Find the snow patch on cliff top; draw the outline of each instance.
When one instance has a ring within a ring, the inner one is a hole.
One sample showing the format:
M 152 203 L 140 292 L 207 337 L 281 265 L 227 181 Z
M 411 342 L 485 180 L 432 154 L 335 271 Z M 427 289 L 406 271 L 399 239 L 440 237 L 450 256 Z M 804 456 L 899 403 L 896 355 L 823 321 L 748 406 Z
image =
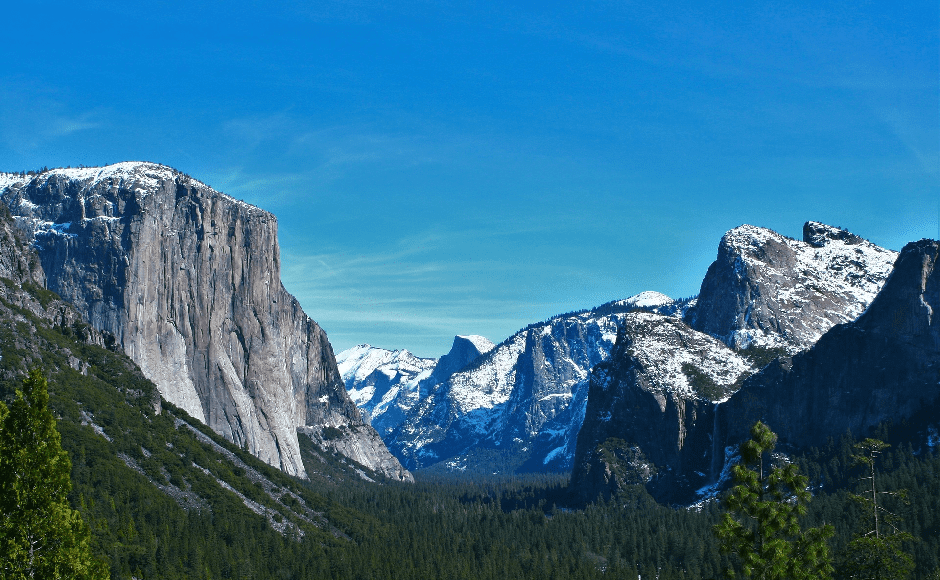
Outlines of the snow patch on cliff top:
M 628 314 L 623 324 L 632 354 L 641 364 L 649 380 L 650 392 L 663 396 L 668 394 L 686 399 L 696 397 L 716 402 L 725 401 L 730 395 L 732 386 L 742 374 L 753 370 L 749 362 L 714 337 L 694 330 L 681 321 L 670 317 L 644 312 Z M 693 383 L 687 369 L 704 376 L 716 386 L 714 391 L 700 392 Z M 665 406 L 665 398 L 656 397 L 661 406 Z
M 20 187 L 32 181 L 43 183 L 53 179 L 64 179 L 81 183 L 80 196 L 102 183 L 111 182 L 145 196 L 160 188 L 165 182 L 175 182 L 178 178 L 198 189 L 206 190 L 223 197 L 240 207 L 251 212 L 257 211 L 267 213 L 257 207 L 218 191 L 206 184 L 165 165 L 150 162 L 136 161 L 127 161 L 100 167 L 66 168 L 54 168 L 35 175 L 23 177 L 9 173 L 0 173 L 0 191 L 16 186 Z
M 769 332 L 761 328 L 745 327 L 733 331 L 729 342 L 742 349 L 753 344 L 764 347 L 784 347 L 796 351 L 813 344 L 834 325 L 854 320 L 865 310 L 880 290 L 893 268 L 898 253 L 878 246 L 844 230 L 816 222 L 807 222 L 806 227 L 812 243 L 789 238 L 771 230 L 749 225 L 742 225 L 727 232 L 721 243 L 733 248 L 739 260 L 734 266 L 739 275 L 760 279 L 770 287 L 765 297 L 772 306 L 775 318 L 781 321 L 806 319 L 806 327 L 798 330 L 799 336 L 786 336 L 787 330 Z M 782 244 L 792 251 L 793 262 L 773 263 L 767 257 L 767 249 L 776 244 Z M 832 303 L 830 308 L 817 309 L 817 304 Z M 805 315 L 811 308 L 813 321 Z
M 485 337 L 478 335 L 468 335 L 464 336 L 457 336 L 472 343 L 477 350 L 482 354 L 487 353 L 495 347 L 495 344 Z

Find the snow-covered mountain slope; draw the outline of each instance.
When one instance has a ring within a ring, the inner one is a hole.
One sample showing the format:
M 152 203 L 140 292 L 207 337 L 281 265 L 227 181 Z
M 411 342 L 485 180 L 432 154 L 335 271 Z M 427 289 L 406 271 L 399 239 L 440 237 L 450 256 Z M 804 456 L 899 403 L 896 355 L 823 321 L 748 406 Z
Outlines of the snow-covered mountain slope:
M 870 305 L 891 274 L 898 253 L 878 247 L 844 230 L 813 222 L 804 224 L 804 241 L 793 240 L 767 229 L 744 225 L 727 232 L 720 242 L 718 258 L 709 269 L 696 302 L 684 313 L 683 321 L 646 314 L 632 315 L 625 322 L 610 360 L 595 367 L 591 376 L 587 407 L 577 442 L 571 485 L 587 501 L 635 483 L 645 483 L 654 496 L 680 502 L 694 490 L 712 481 L 721 465 L 712 446 L 717 439 L 715 412 L 731 400 L 742 400 L 737 394 L 746 380 L 776 356 L 803 351 L 838 324 L 854 320 Z
M 747 225 L 730 230 L 721 240 L 716 261 L 709 267 L 696 303 L 686 314 L 686 320 L 692 327 L 717 337 L 733 348 L 745 348 L 751 345 L 767 348 L 782 348 L 794 353 L 809 347 L 834 325 L 854 320 L 867 308 L 888 277 L 899 254 L 875 245 L 845 230 L 810 221 L 803 226 L 803 241 L 791 239 L 768 229 Z
M 557 316 L 543 323 L 531 325 L 509 338 L 469 366 L 438 385 L 412 410 L 407 420 L 385 440 L 394 454 L 412 467 L 425 467 L 460 456 L 477 448 L 512 450 L 517 466 L 524 462 L 533 469 L 568 469 L 571 455 L 558 450 L 566 441 L 573 441 L 581 422 L 584 386 L 591 368 L 608 357 L 615 340 L 619 326 L 627 313 L 641 310 L 681 315 L 682 305 L 659 293 L 646 292 L 628 299 L 609 303 L 591 310 Z M 552 433 L 542 433 L 547 425 Z
M 437 363 L 436 359 L 420 358 L 405 350 L 390 350 L 364 345 L 359 345 L 337 354 L 337 364 L 351 399 L 379 433 L 384 436 L 403 419 L 403 415 L 418 401 L 418 382 L 429 377 Z
M 451 375 L 494 347 L 493 343 L 484 337 L 476 335 L 455 337 L 451 350 L 439 359 L 417 357 L 406 350 L 390 350 L 364 345 L 357 346 L 337 354 L 338 366 L 350 396 L 362 412 L 370 418 L 372 425 L 385 437 L 402 422 L 407 414 L 422 396 L 426 396 L 434 386 L 447 380 Z

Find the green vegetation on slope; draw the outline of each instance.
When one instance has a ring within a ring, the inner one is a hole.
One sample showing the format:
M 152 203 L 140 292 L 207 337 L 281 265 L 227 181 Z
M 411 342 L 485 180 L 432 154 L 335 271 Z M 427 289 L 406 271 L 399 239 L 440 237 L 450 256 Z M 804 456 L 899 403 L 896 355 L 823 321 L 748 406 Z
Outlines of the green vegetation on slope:
M 49 378 L 50 403 L 72 464 L 70 506 L 79 510 L 90 528 L 92 552 L 108 561 L 113 579 L 188 578 L 480 578 L 668 578 L 717 578 L 730 562 L 720 554 L 711 530 L 721 514 L 718 502 L 705 502 L 698 511 L 657 505 L 640 486 L 608 501 L 586 506 L 571 505 L 564 481 L 549 476 L 456 483 L 451 480 L 425 478 L 412 485 L 362 481 L 348 461 L 300 438 L 310 481 L 297 481 L 249 456 L 171 405 L 160 405 L 154 387 L 126 357 L 101 346 L 107 340 L 79 321 L 54 327 L 41 316 L 42 303 L 17 284 L 0 284 L 0 398 L 9 402 L 27 369 L 40 365 Z M 934 452 L 896 444 L 880 458 L 879 487 L 885 490 L 908 488 L 910 505 L 889 506 L 901 516 L 899 525 L 918 539 L 904 548 L 915 557 L 914 578 L 926 578 L 937 568 L 940 549 L 940 460 Z M 833 525 L 832 553 L 838 558 L 857 531 L 860 512 L 847 495 L 857 487 L 858 469 L 853 467 L 854 441 L 849 437 L 795 459 L 815 495 L 801 526 Z M 60 307 L 57 298 L 46 296 L 46 312 Z M 888 441 L 890 433 L 875 433 Z

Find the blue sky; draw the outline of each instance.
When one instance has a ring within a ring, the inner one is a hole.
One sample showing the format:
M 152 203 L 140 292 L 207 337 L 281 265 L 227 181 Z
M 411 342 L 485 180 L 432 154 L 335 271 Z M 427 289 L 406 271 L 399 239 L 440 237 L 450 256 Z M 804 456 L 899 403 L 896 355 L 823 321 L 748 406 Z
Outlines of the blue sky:
M 746 222 L 798 237 L 807 218 L 839 225 L 895 250 L 910 240 L 938 236 L 940 159 L 937 2 L 798 2 L 538 2 L 296 2 L 37 2 L 6 6 L 0 56 L 0 171 L 145 159 L 172 166 L 278 216 L 284 284 L 327 332 L 337 352 L 361 342 L 433 356 L 445 353 L 454 334 L 483 334 L 497 343 L 527 324 L 653 288 L 679 298 L 695 294 L 723 232 Z

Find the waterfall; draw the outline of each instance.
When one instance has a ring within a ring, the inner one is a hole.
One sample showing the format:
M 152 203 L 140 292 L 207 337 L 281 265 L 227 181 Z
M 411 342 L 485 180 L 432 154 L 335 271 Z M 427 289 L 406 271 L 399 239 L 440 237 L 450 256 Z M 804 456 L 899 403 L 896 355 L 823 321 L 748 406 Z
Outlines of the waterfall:
M 721 472 L 723 466 L 724 452 L 719 453 L 718 411 L 720 403 L 714 403 L 712 415 L 713 423 L 711 447 L 710 478 L 712 482 L 716 482 Z

